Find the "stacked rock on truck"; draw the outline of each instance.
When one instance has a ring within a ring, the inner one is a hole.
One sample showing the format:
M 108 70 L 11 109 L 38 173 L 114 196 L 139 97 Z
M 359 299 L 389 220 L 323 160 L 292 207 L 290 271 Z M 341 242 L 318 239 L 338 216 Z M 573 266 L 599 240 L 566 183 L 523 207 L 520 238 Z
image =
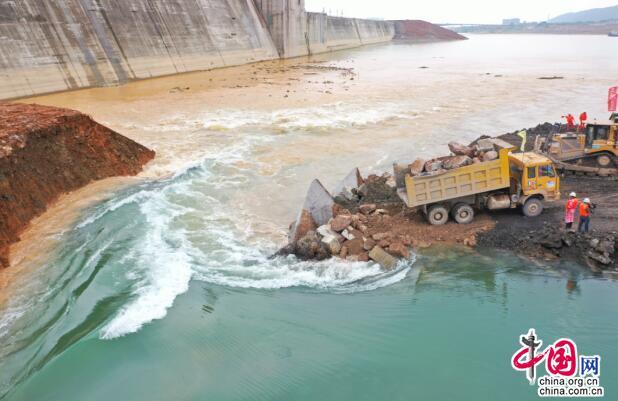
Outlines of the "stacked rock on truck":
M 512 153 L 517 149 L 512 145 L 500 139 L 485 139 L 470 147 L 454 143 L 448 145 L 454 155 L 425 161 L 418 159 L 407 166 L 395 164 L 394 169 L 398 195 L 409 208 L 420 209 L 425 213 L 429 222 L 434 225 L 446 224 L 450 215 L 457 223 L 464 224 L 469 223 L 474 219 L 475 210 L 495 210 L 521 207 L 523 214 L 529 217 L 535 217 L 542 213 L 544 201 L 554 201 L 560 198 L 559 185 L 560 181 L 553 163 L 549 158 L 534 152 Z

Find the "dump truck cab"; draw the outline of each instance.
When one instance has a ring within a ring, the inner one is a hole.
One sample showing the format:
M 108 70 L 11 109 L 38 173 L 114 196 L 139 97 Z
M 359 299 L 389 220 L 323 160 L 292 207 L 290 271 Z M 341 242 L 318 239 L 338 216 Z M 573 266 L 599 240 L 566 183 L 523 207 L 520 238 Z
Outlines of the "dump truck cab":
M 512 180 L 518 181 L 521 187 L 518 194 L 511 186 L 511 193 L 521 197 L 520 203 L 524 204 L 528 198 L 536 197 L 542 200 L 548 200 L 552 201 L 560 198 L 560 180 L 553 162 L 547 157 L 535 152 L 525 152 L 523 153 L 509 154 L 509 160 Z

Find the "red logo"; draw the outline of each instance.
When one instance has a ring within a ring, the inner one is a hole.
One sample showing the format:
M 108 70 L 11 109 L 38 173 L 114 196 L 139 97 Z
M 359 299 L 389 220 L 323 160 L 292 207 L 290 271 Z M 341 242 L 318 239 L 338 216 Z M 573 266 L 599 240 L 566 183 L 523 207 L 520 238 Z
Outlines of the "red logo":
M 511 359 L 512 367 L 516 370 L 521 371 L 525 371 L 530 384 L 534 384 L 536 380 L 535 367 L 545 359 L 547 373 L 554 376 L 561 376 L 570 377 L 575 375 L 577 371 L 577 359 L 578 361 L 577 348 L 575 342 L 567 338 L 562 338 L 547 347 L 541 353 L 536 350 L 541 347 L 542 341 L 538 340 L 534 329 L 530 329 L 527 335 L 522 335 L 520 341 L 522 348 L 515 352 Z

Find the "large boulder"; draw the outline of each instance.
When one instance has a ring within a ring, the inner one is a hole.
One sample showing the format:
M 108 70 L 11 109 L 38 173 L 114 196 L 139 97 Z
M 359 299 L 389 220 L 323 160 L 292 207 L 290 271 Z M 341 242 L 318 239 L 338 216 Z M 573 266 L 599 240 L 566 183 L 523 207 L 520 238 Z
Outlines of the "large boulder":
M 379 246 L 375 246 L 368 254 L 369 258 L 379 264 L 383 269 L 387 270 L 391 270 L 395 268 L 397 264 L 397 259 L 385 251 Z
M 302 209 L 299 215 L 294 223 L 292 223 L 288 237 L 289 243 L 295 243 L 309 232 L 314 230 L 318 227 L 308 210 Z
M 463 155 L 461 156 L 455 156 L 446 158 L 442 163 L 443 167 L 443 168 L 448 170 L 470 165 L 473 163 L 472 158 L 468 156 Z
M 327 258 L 331 255 L 325 245 L 321 242 L 319 237 L 315 231 L 309 231 L 295 243 L 295 253 L 297 257 L 303 260 L 322 260 Z
M 341 248 L 341 244 L 344 240 L 343 236 L 331 229 L 330 225 L 323 225 L 316 230 L 321 237 L 321 241 L 331 255 L 339 255 Z
M 302 237 L 310 230 L 314 230 L 318 227 L 327 223 L 333 216 L 333 211 L 334 201 L 331 195 L 317 179 L 311 183 L 300 212 L 295 222 L 291 225 L 288 237 L 289 242 L 293 243 Z
M 478 149 L 479 152 L 483 152 L 494 151 L 494 144 L 493 139 L 489 138 L 485 138 L 487 139 L 482 139 L 478 140 L 476 145 Z
M 396 257 L 406 258 L 406 259 L 410 257 L 410 253 L 406 246 L 403 243 L 399 242 L 394 242 L 389 245 L 388 252 L 392 255 Z
M 358 255 L 364 252 L 364 242 L 362 238 L 354 238 L 354 239 L 346 241 L 342 244 L 347 248 L 348 251 L 348 255 Z
M 441 170 L 443 168 L 442 161 L 438 160 L 430 160 L 425 163 L 424 167 L 424 171 L 428 173 L 429 173 Z
M 339 215 L 332 220 L 330 225 L 333 231 L 337 232 L 341 232 L 351 225 L 352 223 L 352 216 L 350 215 Z
M 475 150 L 474 147 L 467 146 L 459 143 L 457 142 L 449 142 L 448 145 L 449 148 L 452 153 L 457 156 L 467 156 L 471 158 L 474 157 Z
M 424 159 L 418 158 L 415 161 L 409 165 L 410 175 L 414 176 L 418 175 L 422 173 L 425 167 L 426 162 Z
M 354 192 L 362 185 L 364 181 L 362 177 L 358 168 L 354 168 L 335 188 L 333 191 L 333 195 L 335 198 L 342 197 L 348 200 L 354 200 L 355 195 Z
M 497 160 L 499 156 L 497 151 L 492 150 L 484 153 L 483 152 L 482 158 L 481 158 L 483 162 L 491 161 L 493 160 Z

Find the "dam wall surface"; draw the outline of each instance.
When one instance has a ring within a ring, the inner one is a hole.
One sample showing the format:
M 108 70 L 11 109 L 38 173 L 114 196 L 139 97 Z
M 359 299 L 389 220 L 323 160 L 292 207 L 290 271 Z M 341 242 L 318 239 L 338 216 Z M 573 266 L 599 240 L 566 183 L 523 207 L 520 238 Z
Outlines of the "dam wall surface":
M 119 85 L 134 80 L 237 65 L 266 60 L 302 56 L 356 47 L 363 45 L 390 41 L 395 36 L 395 25 L 391 22 L 332 17 L 322 13 L 308 13 L 302 0 L 13 0 L 0 2 L 0 99 L 8 99 L 90 87 Z
M 272 38 L 282 58 L 289 58 L 352 48 L 367 44 L 387 42 L 393 39 L 395 35 L 395 26 L 393 22 L 328 16 L 324 13 L 305 12 L 304 0 L 255 0 L 255 4 L 263 16 Z
M 308 54 L 315 54 L 339 50 L 352 48 L 364 45 L 388 42 L 392 40 L 395 34 L 394 24 L 388 21 L 367 20 L 328 16 L 320 13 L 307 13 L 307 31 L 306 33 Z
M 96 86 L 118 85 L 133 80 L 241 64 L 278 58 L 279 54 L 261 16 L 252 0 L 16 0 L 0 2 L 0 99 L 12 98 Z

